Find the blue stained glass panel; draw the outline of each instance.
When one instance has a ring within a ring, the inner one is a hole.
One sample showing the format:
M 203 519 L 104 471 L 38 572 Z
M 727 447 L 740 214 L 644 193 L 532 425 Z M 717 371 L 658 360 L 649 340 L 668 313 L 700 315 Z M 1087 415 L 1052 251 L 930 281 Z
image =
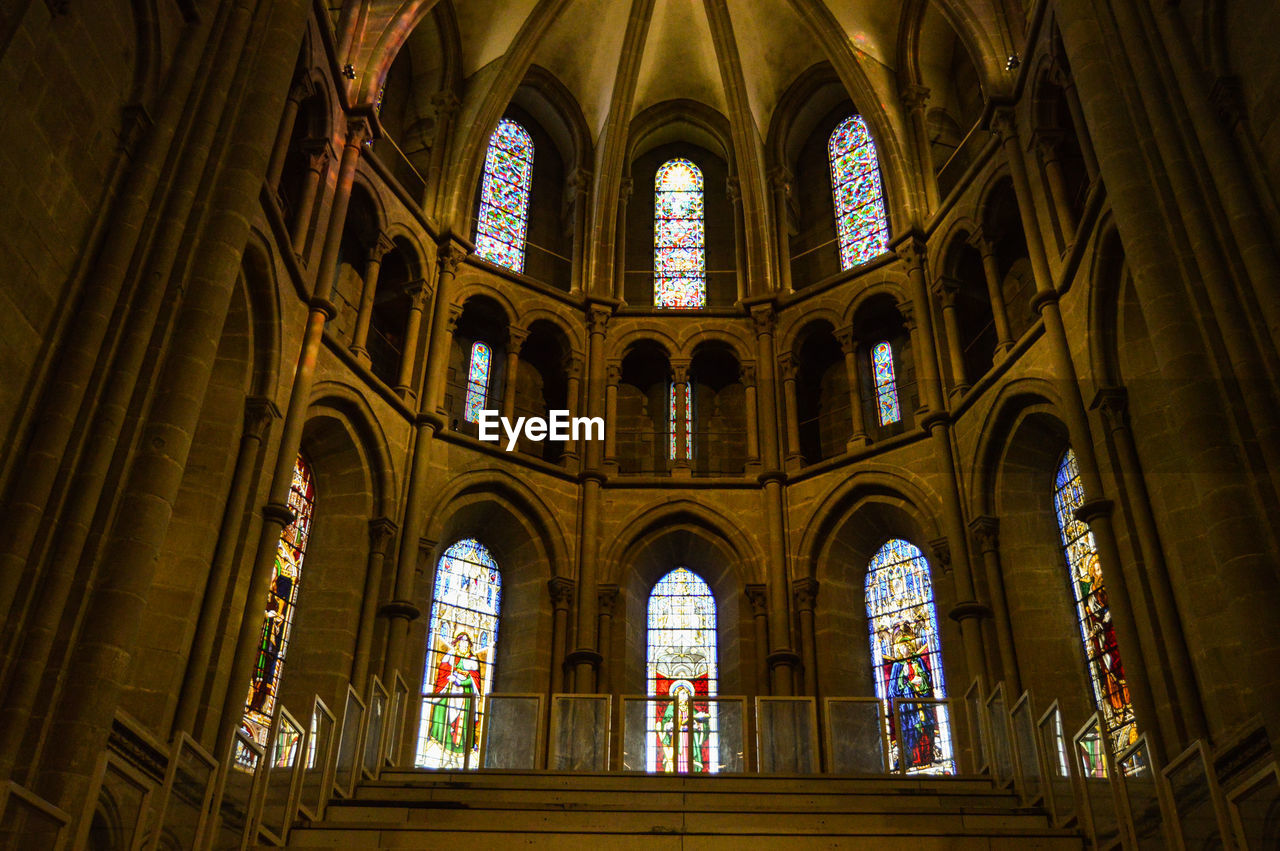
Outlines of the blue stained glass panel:
M 495 654 L 501 606 L 501 573 L 489 550 L 474 539 L 462 539 L 448 548 L 437 564 L 431 608 L 426 669 L 423 682 L 423 710 L 420 724 L 416 762 L 417 767 L 444 769 L 479 767 L 479 751 L 486 713 L 483 697 L 492 691 Z
M 476 237 L 476 255 L 517 272 L 522 272 L 527 228 L 527 218 L 533 159 L 533 142 L 527 131 L 516 122 L 505 118 L 500 121 L 491 138 L 486 154 Z
M 834 205 L 842 268 L 849 269 L 873 259 L 888 250 L 889 232 L 882 185 L 874 143 L 863 119 L 854 114 L 837 126 L 829 139 L 828 148 Z
M 879 424 L 883 426 L 897 422 L 901 419 L 894 367 L 892 347 L 886 340 L 873 346 L 872 357 L 877 409 Z
M 660 579 L 650 594 L 647 611 L 646 675 L 648 696 L 663 699 L 649 701 L 646 714 L 646 770 L 651 772 L 714 773 L 719 769 L 718 719 L 715 702 L 699 699 L 717 695 L 718 667 L 715 600 L 707 583 L 695 573 L 681 566 Z
M 892 769 L 910 774 L 955 774 L 954 752 L 948 715 L 942 704 L 912 703 L 911 699 L 942 699 L 946 694 L 936 613 L 927 561 L 917 547 L 902 539 L 890 539 L 880 548 L 869 563 L 865 581 L 865 601 L 869 626 L 874 681 L 878 698 L 884 702 L 890 730 L 890 753 Z M 889 714 L 889 700 L 896 701 L 900 710 Z
M 464 409 L 464 420 L 468 422 L 477 422 L 485 406 L 490 375 L 492 354 L 490 347 L 482 341 L 476 341 L 472 347 L 469 364 L 467 387 Z
M 706 280 L 703 175 L 695 164 L 683 158 L 676 158 L 663 164 L 655 174 L 654 303 L 656 307 L 688 309 L 705 307 L 706 299 Z
M 1109 608 L 1109 602 L 1095 539 L 1087 524 L 1077 518 L 1074 513 L 1086 500 L 1075 453 L 1068 447 L 1061 460 L 1056 474 L 1054 502 L 1082 639 L 1094 700 L 1115 752 L 1119 753 L 1137 741 L 1138 733 L 1129 690 Z

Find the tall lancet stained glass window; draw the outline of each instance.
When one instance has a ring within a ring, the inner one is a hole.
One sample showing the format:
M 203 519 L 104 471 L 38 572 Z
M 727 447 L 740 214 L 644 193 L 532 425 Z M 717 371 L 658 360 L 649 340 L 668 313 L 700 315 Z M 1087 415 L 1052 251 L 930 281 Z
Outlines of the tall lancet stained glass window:
M 492 358 L 492 351 L 489 345 L 481 341 L 476 341 L 472 347 L 468 365 L 468 372 L 464 410 L 464 421 L 469 422 L 477 422 L 482 411 L 485 407 L 491 372 Z
M 669 456 L 672 461 L 678 458 L 693 459 L 693 421 L 692 384 L 687 381 L 682 385 L 670 383 L 668 396 Z M 681 420 L 683 420 L 685 435 L 683 452 L 679 445 L 679 431 Z M 683 385 L 683 393 L 679 392 Z
M 706 275 L 703 174 L 694 163 L 686 159 L 676 158 L 665 163 L 657 170 L 655 178 L 654 282 L 654 306 L 662 308 L 700 308 L 706 305 Z
M 646 703 L 646 770 L 652 772 L 713 773 L 719 770 L 719 729 L 715 702 L 705 699 L 717 695 L 718 668 L 715 601 L 705 580 L 684 566 L 671 571 L 656 583 L 648 601 L 647 656 L 647 694 L 653 699 Z
M 243 728 L 259 743 L 266 746 L 271 720 L 277 703 L 278 691 L 294 618 L 302 569 L 312 523 L 315 495 L 311 467 L 300 454 L 295 462 L 288 500 L 294 519 L 282 532 L 277 544 L 272 580 L 267 596 L 265 615 L 256 662 L 246 701 Z
M 876 149 L 862 116 L 852 115 L 837 126 L 829 139 L 828 146 L 837 234 L 840 248 L 841 267 L 846 270 L 867 262 L 888 250 L 889 232 L 887 215 Z
M 416 766 L 436 769 L 477 768 L 486 710 L 483 697 L 491 692 L 501 604 L 501 574 L 488 549 L 474 539 L 462 539 L 449 547 L 438 562 L 433 588 Z
M 948 716 L 944 704 L 934 702 L 946 696 L 937 619 L 928 565 L 920 549 L 902 539 L 890 539 L 876 553 L 869 564 L 865 584 L 865 600 L 869 627 L 874 682 L 878 698 L 884 702 L 889 723 L 891 768 L 898 772 L 927 774 L 952 774 L 955 770 L 953 743 Z
M 531 183 L 534 149 L 530 134 L 517 122 L 505 118 L 500 120 L 490 140 L 486 155 L 474 252 L 484 259 L 517 272 L 523 271 L 527 224 L 528 205 Z
M 879 424 L 883 426 L 897 422 L 901 419 L 894 364 L 894 358 L 891 344 L 885 340 L 872 346 L 872 363 L 875 388 L 875 397 Z
M 1054 503 L 1067 565 L 1095 703 L 1117 753 L 1136 741 L 1138 735 L 1124 669 L 1116 639 L 1096 543 L 1088 525 L 1076 518 L 1075 511 L 1086 501 L 1075 453 L 1068 447 L 1061 460 L 1056 475 Z

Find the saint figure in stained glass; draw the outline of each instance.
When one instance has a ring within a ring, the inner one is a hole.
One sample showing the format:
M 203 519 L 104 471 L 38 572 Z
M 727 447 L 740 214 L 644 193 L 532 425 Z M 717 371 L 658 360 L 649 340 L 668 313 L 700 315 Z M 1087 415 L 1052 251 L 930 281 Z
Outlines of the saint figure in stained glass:
M 872 348 L 872 357 L 878 419 L 881 426 L 898 422 L 901 418 L 897 390 L 892 347 L 888 341 L 881 341 Z
M 876 149 L 865 122 L 859 115 L 852 115 L 837 126 L 829 139 L 828 146 L 837 234 L 839 243 L 842 269 L 850 269 L 874 258 L 888 250 L 889 229 Z
M 266 610 L 255 667 L 248 693 L 242 726 L 253 739 L 265 747 L 278 696 L 279 686 L 295 614 L 302 568 L 311 527 L 315 499 L 313 478 L 309 464 L 300 454 L 295 461 L 288 502 L 295 518 L 282 532 L 277 544 L 272 580 L 267 596 Z
M 496 563 L 486 548 L 474 539 L 462 539 L 447 549 L 437 565 L 433 596 L 416 765 L 429 768 L 477 768 L 485 714 L 484 696 L 491 692 L 501 598 L 501 576 Z
M 491 348 L 485 342 L 477 341 L 472 346 L 468 369 L 468 376 L 464 410 L 464 420 L 468 422 L 477 422 L 485 406 L 489 382 L 492 356 Z
M 654 306 L 664 308 L 700 308 L 706 305 L 706 276 L 703 177 L 699 168 L 688 159 L 676 158 L 665 163 L 657 171 L 655 179 L 654 276 Z
M 517 122 L 505 118 L 500 120 L 490 140 L 486 155 L 475 244 L 475 255 L 519 273 L 523 271 L 528 208 L 534 148 L 530 134 Z
M 1054 502 L 1065 555 L 1095 703 L 1114 750 L 1120 752 L 1137 740 L 1138 733 L 1132 709 L 1130 694 L 1116 638 L 1096 543 L 1089 527 L 1075 516 L 1075 512 L 1086 500 L 1074 451 L 1068 448 L 1061 459 L 1056 476 Z
M 717 683 L 716 607 L 709 586 L 697 575 L 683 566 L 668 573 L 654 587 L 648 602 L 647 665 L 647 694 L 652 698 L 647 705 L 646 767 L 649 772 L 706 773 L 718 772 L 719 734 L 715 701 Z
M 891 768 L 909 773 L 954 773 L 954 758 L 948 717 L 944 704 L 935 702 L 945 697 L 945 683 L 941 660 L 937 620 L 927 562 L 919 549 L 903 539 L 889 539 L 872 558 L 866 577 L 865 589 L 875 687 L 880 700 L 884 702 L 890 737 Z

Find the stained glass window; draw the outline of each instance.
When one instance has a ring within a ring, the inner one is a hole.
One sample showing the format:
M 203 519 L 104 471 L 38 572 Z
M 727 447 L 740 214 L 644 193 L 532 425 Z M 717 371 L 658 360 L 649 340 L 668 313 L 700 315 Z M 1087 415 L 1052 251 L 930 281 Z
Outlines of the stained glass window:
M 665 163 L 657 171 L 655 178 L 655 227 L 654 231 L 655 273 L 654 305 L 663 308 L 700 308 L 706 305 L 706 277 L 703 176 L 697 165 L 686 159 L 676 158 Z
M 306 460 L 300 454 L 295 462 L 288 500 L 294 519 L 282 532 L 277 545 L 272 582 L 267 595 L 265 615 L 257 658 L 246 701 L 243 728 L 260 744 L 266 746 L 295 613 L 300 577 L 312 522 L 315 497 L 312 472 Z
M 491 692 L 501 600 L 501 579 L 499 568 L 487 549 L 475 539 L 462 539 L 448 548 L 438 563 L 434 582 L 416 766 L 441 769 L 477 768 L 485 715 L 484 696 Z
M 901 418 L 897 390 L 892 347 L 888 341 L 882 341 L 872 347 L 872 357 L 878 419 L 881 426 L 898 422 Z
M 669 456 L 674 461 L 678 456 L 678 432 L 679 418 L 683 416 L 685 427 L 685 444 L 683 457 L 689 459 L 693 458 L 693 425 L 692 386 L 687 381 L 683 386 L 683 405 L 681 402 L 678 383 L 670 383 L 668 396 Z
M 713 773 L 719 770 L 718 721 L 715 702 L 704 699 L 717 696 L 717 667 L 716 604 L 707 582 L 685 567 L 676 568 L 660 579 L 649 596 L 647 626 L 647 695 L 660 699 L 647 702 L 646 767 L 649 772 Z
M 469 361 L 464 413 L 464 420 L 468 422 L 477 422 L 485 406 L 491 370 L 492 350 L 486 343 L 477 340 L 472 347 Z
M 1054 498 L 1055 509 L 1062 540 L 1095 702 L 1106 730 L 1117 754 L 1135 741 L 1138 735 L 1123 665 L 1116 639 L 1096 543 L 1088 525 L 1075 517 L 1075 510 L 1086 501 L 1074 451 L 1067 448 L 1057 470 Z
M 866 575 L 865 592 L 875 686 L 878 698 L 884 702 L 890 733 L 890 753 L 892 770 L 923 774 L 950 774 L 955 772 L 953 746 L 946 706 L 926 701 L 944 698 L 946 689 L 940 650 L 939 632 L 928 565 L 920 549 L 902 539 L 890 539 L 872 558 Z
M 865 122 L 860 116 L 854 114 L 838 125 L 829 139 L 828 148 L 837 232 L 839 242 L 842 268 L 847 270 L 870 260 L 888 250 L 889 229 L 876 149 Z
M 517 272 L 523 271 L 528 205 L 531 182 L 534 147 L 529 133 L 517 122 L 505 118 L 500 120 L 490 140 L 486 155 L 474 252 L 484 259 Z

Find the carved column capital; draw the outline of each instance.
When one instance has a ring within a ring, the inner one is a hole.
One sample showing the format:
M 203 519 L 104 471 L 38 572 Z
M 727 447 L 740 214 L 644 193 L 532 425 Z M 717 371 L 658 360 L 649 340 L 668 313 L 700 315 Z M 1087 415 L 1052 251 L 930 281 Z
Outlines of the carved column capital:
M 573 600 L 576 584 L 571 580 L 565 577 L 554 577 L 548 581 L 548 590 L 555 610 L 568 610 Z
M 462 305 L 453 304 L 448 305 L 448 316 L 446 326 L 447 334 L 452 335 L 455 333 L 457 325 L 461 317 L 463 310 Z
M 998 536 L 999 528 L 998 518 L 986 515 L 976 517 L 970 522 L 969 526 L 979 551 L 984 553 L 997 551 L 999 542 Z
M 775 314 L 771 305 L 756 305 L 751 308 L 751 317 L 758 337 L 773 333 L 775 326 Z
M 468 253 L 465 247 L 452 239 L 444 238 L 438 244 L 438 250 L 437 261 L 441 274 L 451 276 L 456 276 L 458 268 L 465 259 Z
M 929 541 L 928 543 L 936 562 L 944 574 L 950 574 L 951 570 L 951 549 L 949 539 L 942 537 Z
M 369 142 L 374 138 L 373 128 L 368 120 L 362 117 L 348 116 L 344 139 L 346 147 L 357 147 Z
M 990 122 L 990 130 L 1003 142 L 1017 139 L 1017 127 L 1016 112 L 1011 107 L 1000 107 L 993 112 Z
M 248 396 L 245 401 L 243 432 L 247 436 L 252 436 L 261 440 L 272 421 L 280 417 L 282 413 L 271 399 L 261 396 Z
M 371 552 L 386 555 L 388 547 L 394 539 L 398 527 L 394 522 L 384 516 L 369 520 L 369 543 Z
M 590 334 L 603 336 L 606 332 L 607 327 L 612 315 L 612 309 L 603 305 L 593 304 L 588 309 L 588 326 Z
M 1113 433 L 1128 427 L 1128 403 L 1127 390 L 1122 387 L 1107 387 L 1097 391 L 1091 404 L 1091 408 L 1098 410 L 1101 414 L 1108 430 Z
M 780 354 L 778 360 L 779 368 L 779 372 L 784 381 L 793 381 L 797 378 L 799 366 L 798 360 L 794 354 L 790 352 L 785 352 Z
M 904 240 L 897 245 L 894 250 L 897 255 L 906 265 L 909 271 L 924 267 L 927 254 L 927 247 L 923 240 L 913 237 Z
M 820 584 L 817 580 L 810 577 L 806 577 L 793 581 L 792 586 L 793 597 L 798 611 L 812 611 L 815 606 Z
M 367 259 L 371 262 L 380 262 L 387 253 L 394 249 L 395 245 L 391 237 L 384 232 L 379 232 L 367 248 Z
M 840 328 L 835 331 L 835 336 L 839 344 L 844 355 L 854 354 L 857 349 L 858 342 L 851 324 Z
M 602 616 L 611 617 L 615 614 L 615 608 L 619 598 L 619 586 L 612 584 L 602 584 L 597 587 L 598 614 Z
M 732 205 L 737 205 L 741 199 L 741 188 L 739 178 L 735 175 L 730 175 L 726 180 L 726 193 L 729 200 Z
M 900 93 L 900 97 L 905 108 L 909 111 L 923 110 L 927 104 L 930 93 L 930 88 L 920 85 L 912 85 L 904 88 Z
M 670 365 L 674 382 L 679 384 L 684 383 L 688 383 L 690 362 L 691 363 L 690 359 L 671 359 Z
M 916 327 L 916 322 L 914 306 L 910 301 L 905 301 L 897 303 L 897 309 L 902 319 L 903 325 L 909 333 L 914 331 Z
M 585 359 L 579 354 L 575 352 L 571 352 L 566 357 L 564 363 L 566 371 L 567 377 L 571 379 L 581 379 L 584 373 Z
M 982 226 L 974 230 L 969 236 L 967 242 L 985 258 L 994 255 L 997 245 L 1002 235 L 989 226 Z
M 941 276 L 935 281 L 933 289 L 941 304 L 945 308 L 954 307 L 960 288 L 960 282 L 955 278 L 948 276 Z
M 767 616 L 767 590 L 764 584 L 753 583 L 745 585 L 745 594 L 751 607 L 753 616 L 758 617 L 762 617 Z
M 781 192 L 785 197 L 790 195 L 794 180 L 794 174 L 785 166 L 776 166 L 769 170 L 768 177 L 771 187 L 776 191 Z
M 746 386 L 755 386 L 757 378 L 756 364 L 752 361 L 747 361 L 740 364 L 739 369 L 739 380 Z
M 529 334 L 527 330 L 516 327 L 508 327 L 507 351 L 518 355 L 527 339 Z
M 610 360 L 606 366 L 606 382 L 608 386 L 615 387 L 620 383 L 622 369 L 621 362 L 617 360 Z

